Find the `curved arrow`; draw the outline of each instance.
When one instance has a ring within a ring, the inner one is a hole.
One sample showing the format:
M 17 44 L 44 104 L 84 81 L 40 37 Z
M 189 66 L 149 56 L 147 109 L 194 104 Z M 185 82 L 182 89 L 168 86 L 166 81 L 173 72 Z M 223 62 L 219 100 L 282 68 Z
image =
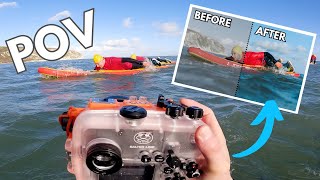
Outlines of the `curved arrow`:
M 255 126 L 255 125 L 259 125 L 265 119 L 266 119 L 265 126 L 259 138 L 258 139 L 251 147 L 244 151 L 236 154 L 231 155 L 236 158 L 241 158 L 249 155 L 257 151 L 258 150 L 267 142 L 271 135 L 274 123 L 275 120 L 280 121 L 284 120 L 282 115 L 275 101 L 271 100 L 266 102 L 264 106 L 258 115 L 255 119 L 250 125 Z

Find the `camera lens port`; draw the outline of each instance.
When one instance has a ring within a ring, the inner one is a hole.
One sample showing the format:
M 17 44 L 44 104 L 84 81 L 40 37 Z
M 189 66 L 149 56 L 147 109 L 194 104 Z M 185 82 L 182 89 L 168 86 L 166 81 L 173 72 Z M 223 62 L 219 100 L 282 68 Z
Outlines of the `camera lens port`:
M 95 173 L 99 174 L 104 175 L 112 174 L 120 170 L 122 166 L 122 161 L 120 148 L 115 145 L 111 143 L 106 142 L 104 143 L 100 142 L 90 146 L 87 150 L 87 154 L 86 163 L 88 168 Z

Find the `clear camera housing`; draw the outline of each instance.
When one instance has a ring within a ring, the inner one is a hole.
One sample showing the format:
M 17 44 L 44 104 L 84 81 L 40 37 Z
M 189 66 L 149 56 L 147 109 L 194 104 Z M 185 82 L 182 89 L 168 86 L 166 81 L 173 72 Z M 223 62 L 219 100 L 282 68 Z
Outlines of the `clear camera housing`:
M 65 146 L 69 159 L 68 166 L 68 171 L 76 176 L 78 180 L 103 179 L 152 179 L 156 180 L 161 179 L 185 179 L 197 177 L 201 176 L 201 170 L 198 169 L 197 159 L 201 155 L 195 143 L 194 134 L 195 130 L 204 123 L 200 120 L 203 115 L 203 110 L 197 107 L 186 107 L 175 103 L 159 95 L 157 104 L 153 104 L 147 101 L 146 97 L 137 98 L 132 96 L 130 98 L 117 96 L 105 98 L 103 100 L 91 99 L 86 108 L 80 108 L 70 107 L 68 111 L 59 116 L 59 121 L 63 129 L 67 134 L 67 138 Z

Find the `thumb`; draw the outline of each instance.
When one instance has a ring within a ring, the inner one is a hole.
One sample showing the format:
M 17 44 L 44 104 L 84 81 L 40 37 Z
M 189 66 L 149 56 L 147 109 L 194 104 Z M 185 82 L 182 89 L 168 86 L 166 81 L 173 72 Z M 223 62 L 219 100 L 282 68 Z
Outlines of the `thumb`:
M 198 147 L 205 159 L 207 163 L 207 173 L 211 173 L 218 174 L 223 173 L 228 174 L 230 169 L 230 159 L 227 147 L 224 139 L 221 139 L 218 134 L 214 133 L 213 132 L 211 127 L 207 125 L 203 125 L 198 128 L 197 129 L 195 133 L 195 139 Z
M 214 154 L 213 150 L 218 148 L 215 148 L 216 145 L 217 147 L 217 140 L 213 133 L 208 125 L 203 125 L 198 128 L 195 133 L 195 139 L 198 147 L 202 154 L 205 158 L 207 160 L 208 164 L 211 164 L 214 158 L 213 159 Z

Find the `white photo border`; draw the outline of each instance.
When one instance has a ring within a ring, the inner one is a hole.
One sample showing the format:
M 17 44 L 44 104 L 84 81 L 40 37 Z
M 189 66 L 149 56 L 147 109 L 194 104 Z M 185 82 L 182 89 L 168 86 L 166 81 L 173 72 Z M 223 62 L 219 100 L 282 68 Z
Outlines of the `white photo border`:
M 310 60 L 312 55 L 315 43 L 316 38 L 316 34 L 314 33 L 304 31 L 284 26 L 263 21 L 237 15 L 212 9 L 192 4 L 190 4 L 188 13 L 182 38 L 178 55 L 173 75 L 171 84 L 191 89 L 208 93 L 221 96 L 246 102 L 262 106 L 264 106 L 264 103 L 262 103 L 241 98 L 212 91 L 180 83 L 175 82 L 176 75 L 178 68 L 184 43 L 185 38 L 187 30 L 189 25 L 191 14 L 193 8 L 196 8 L 221 14 L 233 17 L 244 20 L 275 27 L 306 35 L 314 37 L 313 38 L 313 39 L 309 54 L 308 60 L 303 79 L 302 84 L 299 95 L 297 105 L 295 111 L 283 108 L 279 108 L 280 110 L 291 113 L 298 114 L 301 102 L 304 89 L 307 76 L 310 64 Z

